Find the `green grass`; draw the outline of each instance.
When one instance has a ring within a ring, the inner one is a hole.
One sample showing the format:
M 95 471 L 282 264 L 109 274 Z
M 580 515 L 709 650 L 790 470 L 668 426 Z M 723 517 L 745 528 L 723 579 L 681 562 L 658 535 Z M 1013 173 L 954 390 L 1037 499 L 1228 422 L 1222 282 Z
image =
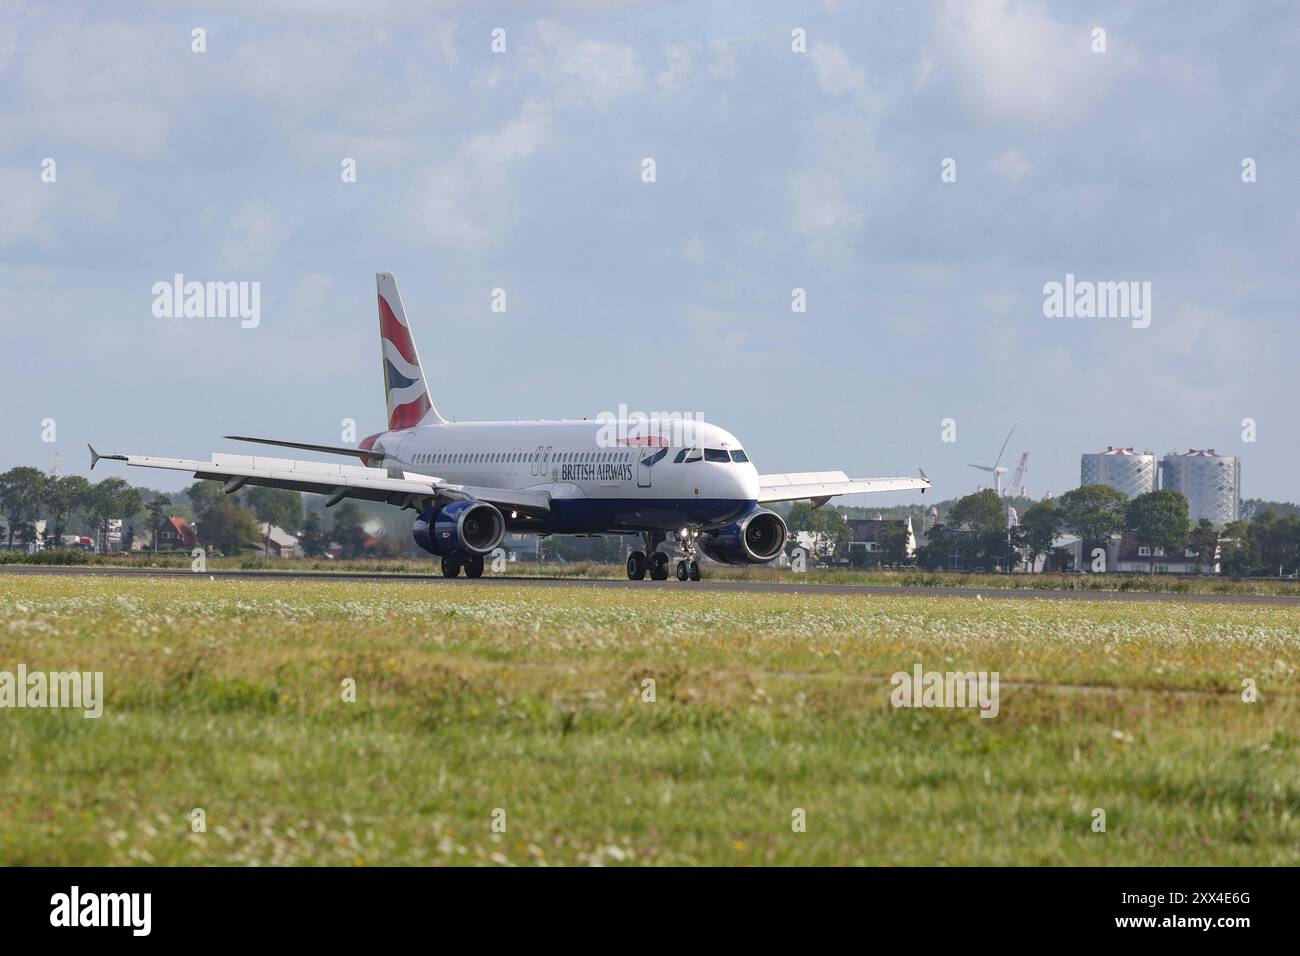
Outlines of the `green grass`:
M 1300 581 L 1276 578 L 1231 578 L 1211 575 L 1083 574 L 1022 574 L 943 572 L 881 569 L 812 569 L 803 574 L 768 566 L 731 567 L 709 563 L 704 574 L 713 580 L 941 588 L 960 587 L 987 590 L 1058 590 L 1088 592 L 1134 591 L 1183 594 L 1300 596 Z M 206 567 L 213 571 L 318 571 L 340 573 L 437 575 L 436 559 L 269 559 L 255 556 L 207 558 Z M 30 554 L 0 551 L 0 565 L 87 565 L 152 569 L 190 570 L 192 561 L 188 553 L 94 555 L 78 551 L 56 550 Z M 502 576 L 589 579 L 626 579 L 623 565 L 591 562 L 541 563 L 522 561 L 508 564 Z
M 68 711 L 0 710 L 0 863 L 9 864 L 591 864 L 1300 864 L 1300 608 L 1176 603 L 1019 602 L 663 590 L 650 591 L 391 582 L 0 577 L 0 670 L 103 670 L 107 703 L 99 721 Z M 998 670 L 1002 681 L 1000 715 L 990 721 L 969 710 L 894 710 L 888 677 L 919 662 L 928 670 Z M 1255 678 L 1262 698 L 1248 705 L 1239 696 L 1243 677 Z M 198 806 L 207 813 L 207 832 L 192 833 L 189 815 Z M 1092 809 L 1106 810 L 1107 833 L 1092 833 Z M 356 681 L 357 702 L 340 699 L 345 677 Z M 656 702 L 640 699 L 645 678 L 656 681 Z M 794 809 L 806 811 L 807 831 L 792 832 Z M 506 833 L 490 828 L 497 808 L 505 811 Z

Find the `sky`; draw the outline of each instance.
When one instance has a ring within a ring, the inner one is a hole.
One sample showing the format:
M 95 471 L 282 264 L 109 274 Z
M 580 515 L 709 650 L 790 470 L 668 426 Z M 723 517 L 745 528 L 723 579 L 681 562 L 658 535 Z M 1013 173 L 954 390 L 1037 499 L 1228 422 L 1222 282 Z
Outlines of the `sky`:
M 395 272 L 438 410 L 458 420 L 581 417 L 627 408 L 701 416 L 738 434 L 761 472 L 843 469 L 855 477 L 929 472 L 937 499 L 974 492 L 1012 425 L 1004 466 L 1029 453 L 1025 485 L 1035 498 L 1078 485 L 1080 453 L 1116 445 L 1158 453 L 1204 447 L 1242 456 L 1244 496 L 1300 500 L 1300 444 L 1295 423 L 1300 235 L 1300 6 L 1283 2 L 1046 3 L 981 0 L 923 3 L 347 3 L 330 0 L 47 4 L 0 1 L 0 339 L 5 354 L 0 469 L 26 464 L 88 475 L 87 441 L 102 451 L 194 458 L 243 449 L 219 436 L 249 434 L 334 444 L 384 427 L 374 272 Z M 186 281 L 258 283 L 259 320 L 157 315 L 154 284 Z M 1046 316 L 1044 287 L 1067 279 L 1149 288 L 1146 318 Z M 96 470 L 172 491 L 192 478 L 102 465 Z M 910 495 L 845 498 L 846 504 L 915 502 Z

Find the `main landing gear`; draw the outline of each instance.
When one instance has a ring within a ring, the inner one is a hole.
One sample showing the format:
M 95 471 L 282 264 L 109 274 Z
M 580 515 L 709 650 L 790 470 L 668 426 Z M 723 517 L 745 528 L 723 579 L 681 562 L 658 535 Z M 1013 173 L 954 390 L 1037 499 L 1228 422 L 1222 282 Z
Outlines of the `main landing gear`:
M 648 573 L 652 581 L 663 581 L 669 577 L 669 556 L 656 548 L 666 540 L 665 532 L 643 532 L 646 551 L 635 550 L 628 556 L 627 573 L 630 580 L 643 580 Z M 696 538 L 699 533 L 688 530 L 685 535 L 678 532 L 675 536 L 686 557 L 676 562 L 676 576 L 679 581 L 700 581 L 701 574 L 697 558 Z
M 441 557 L 441 571 L 443 576 L 447 578 L 456 578 L 463 569 L 467 578 L 479 578 L 483 575 L 485 562 L 483 554 L 462 554 L 458 553 L 448 556 Z

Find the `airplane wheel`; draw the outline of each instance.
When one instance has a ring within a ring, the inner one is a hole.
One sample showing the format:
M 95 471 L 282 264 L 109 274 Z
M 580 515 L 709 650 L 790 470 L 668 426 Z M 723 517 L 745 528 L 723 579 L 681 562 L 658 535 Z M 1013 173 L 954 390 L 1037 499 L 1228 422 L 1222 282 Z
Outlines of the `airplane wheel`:
M 441 560 L 441 570 L 444 577 L 449 578 L 453 578 L 457 577 L 461 569 L 461 564 L 459 558 L 455 556 L 444 556 Z
M 657 581 L 663 581 L 667 579 L 668 575 L 668 565 L 669 563 L 667 555 L 661 552 L 655 552 L 652 559 L 653 563 L 650 573 L 651 579 Z
M 464 560 L 463 565 L 465 573 L 467 578 L 479 578 L 483 575 L 484 569 L 484 556 L 480 554 L 466 556 Z
M 629 580 L 643 580 L 645 576 L 647 568 L 647 563 L 645 554 L 640 551 L 633 551 L 629 556 L 627 562 L 627 572 Z
M 688 572 L 687 563 L 683 560 L 678 560 L 676 567 L 676 575 L 678 580 L 684 582 L 688 580 Z
M 697 581 L 701 580 L 701 573 L 697 560 L 690 560 L 688 568 L 689 580 L 698 582 Z

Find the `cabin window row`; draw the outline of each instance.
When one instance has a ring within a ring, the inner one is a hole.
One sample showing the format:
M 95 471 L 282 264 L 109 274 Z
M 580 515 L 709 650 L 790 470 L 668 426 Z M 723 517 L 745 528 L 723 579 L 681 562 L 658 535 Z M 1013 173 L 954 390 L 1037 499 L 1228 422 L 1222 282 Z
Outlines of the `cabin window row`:
M 538 461 L 564 463 L 598 463 L 625 462 L 631 459 L 631 452 L 577 452 L 552 454 L 548 452 L 534 452 L 529 453 L 519 452 L 503 453 L 454 453 L 450 452 L 417 454 L 412 459 L 413 463 L 426 464 L 456 464 L 479 463 L 484 464 L 507 463 L 529 463 Z

